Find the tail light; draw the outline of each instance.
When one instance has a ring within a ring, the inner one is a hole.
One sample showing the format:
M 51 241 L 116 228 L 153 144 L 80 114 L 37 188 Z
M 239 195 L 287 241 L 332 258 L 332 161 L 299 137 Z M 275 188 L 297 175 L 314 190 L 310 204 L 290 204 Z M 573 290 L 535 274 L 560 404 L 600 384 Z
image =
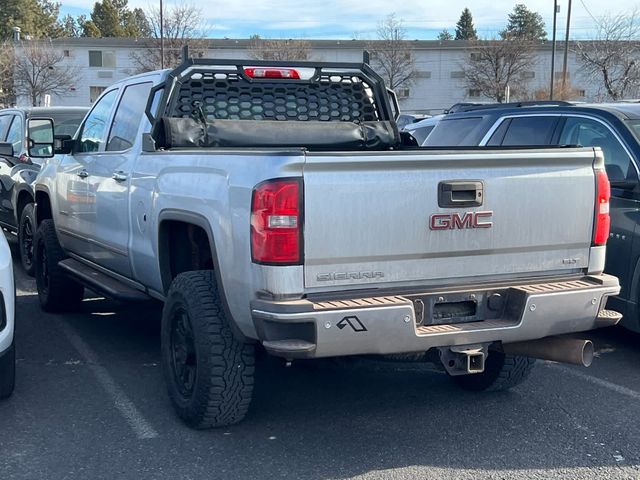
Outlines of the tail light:
M 289 68 L 261 67 L 246 67 L 244 70 L 245 74 L 251 78 L 285 79 L 300 79 L 299 71 Z
M 609 236 L 610 228 L 609 201 L 610 203 L 610 184 L 605 170 L 596 170 L 596 193 L 595 216 L 595 220 L 593 240 L 593 245 L 598 246 L 605 245 Z
M 257 263 L 279 265 L 293 265 L 300 264 L 302 260 L 302 202 L 301 198 L 302 188 L 300 179 L 278 179 L 265 181 L 254 188 L 252 198 L 251 223 L 251 236 L 252 262 Z

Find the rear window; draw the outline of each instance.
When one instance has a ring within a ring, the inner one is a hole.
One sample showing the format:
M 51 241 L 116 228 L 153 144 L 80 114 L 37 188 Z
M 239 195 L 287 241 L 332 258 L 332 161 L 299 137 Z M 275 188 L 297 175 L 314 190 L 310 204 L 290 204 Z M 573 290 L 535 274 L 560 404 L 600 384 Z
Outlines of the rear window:
M 503 146 L 520 146 L 543 145 L 551 145 L 552 136 L 559 117 L 535 116 L 513 118 L 506 133 L 502 142 Z
M 426 139 L 423 146 L 436 146 L 440 147 L 459 146 L 473 146 L 477 143 L 473 141 L 470 135 L 480 123 L 482 119 L 481 117 L 475 117 L 471 118 L 464 118 L 445 120 L 440 121 Z
M 629 120 L 626 122 L 632 132 L 635 136 L 638 141 L 640 141 L 640 119 L 636 119 L 632 120 Z

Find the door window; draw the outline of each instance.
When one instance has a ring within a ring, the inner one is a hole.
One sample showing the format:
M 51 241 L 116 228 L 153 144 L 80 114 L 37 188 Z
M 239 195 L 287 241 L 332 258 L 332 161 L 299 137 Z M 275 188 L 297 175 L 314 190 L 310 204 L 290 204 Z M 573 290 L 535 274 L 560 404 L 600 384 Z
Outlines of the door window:
M 0 142 L 4 142 L 6 138 L 6 134 L 12 119 L 12 115 L 0 115 Z
M 122 151 L 131 148 L 135 142 L 136 136 L 138 132 L 141 119 L 144 113 L 152 84 L 151 82 L 127 86 L 119 102 L 111 127 L 106 149 L 108 151 Z
M 551 116 L 528 116 L 513 118 L 505 134 L 502 144 L 504 146 L 521 146 L 544 145 L 551 145 L 552 136 L 559 117 Z
M 12 122 L 8 132 L 6 142 L 13 144 L 14 155 L 18 155 L 22 152 L 23 138 L 23 123 L 21 118 L 19 115 L 15 115 Z
M 98 101 L 85 120 L 79 140 L 79 152 L 94 152 L 98 151 L 105 138 L 108 122 L 113 105 L 117 95 L 117 90 L 115 89 L 108 92 L 102 97 Z
M 568 117 L 563 128 L 559 141 L 561 145 L 578 145 L 586 147 L 600 147 L 604 154 L 607 171 L 611 177 L 617 180 L 623 180 L 629 178 L 631 163 L 631 159 L 621 143 L 607 126 L 595 120 L 586 118 L 576 117 Z

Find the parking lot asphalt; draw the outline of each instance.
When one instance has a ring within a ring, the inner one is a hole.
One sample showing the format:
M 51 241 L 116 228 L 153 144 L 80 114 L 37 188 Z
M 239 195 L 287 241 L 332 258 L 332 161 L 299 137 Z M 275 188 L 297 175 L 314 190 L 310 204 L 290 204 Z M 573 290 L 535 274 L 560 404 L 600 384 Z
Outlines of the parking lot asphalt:
M 640 336 L 616 328 L 585 335 L 595 341 L 598 357 L 590 369 L 540 362 L 528 381 L 508 393 L 474 394 L 460 391 L 443 374 L 426 364 L 386 362 L 366 359 L 287 366 L 275 359 L 261 359 L 254 398 L 248 418 L 238 426 L 206 431 L 192 431 L 176 419 L 166 394 L 160 367 L 158 305 L 127 306 L 103 299 L 86 299 L 78 314 L 52 315 L 40 312 L 34 281 L 24 275 L 16 261 L 17 307 L 17 389 L 9 400 L 0 402 L 0 479 L 252 479 L 372 479 L 585 478 L 640 479 Z

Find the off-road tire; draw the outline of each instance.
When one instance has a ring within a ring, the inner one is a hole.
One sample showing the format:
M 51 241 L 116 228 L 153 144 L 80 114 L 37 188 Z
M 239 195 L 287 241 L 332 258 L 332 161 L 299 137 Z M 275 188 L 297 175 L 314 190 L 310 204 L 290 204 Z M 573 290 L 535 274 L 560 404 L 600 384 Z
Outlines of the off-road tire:
M 53 220 L 47 219 L 42 221 L 36 233 L 34 258 L 35 262 L 35 274 L 39 300 L 42 309 L 47 312 L 60 312 L 74 310 L 84 298 L 84 287 L 66 275 L 58 263 L 67 257 L 58 241 Z
M 11 345 L 0 357 L 0 399 L 8 398 L 13 393 L 15 385 L 15 341 L 14 339 Z
M 494 392 L 507 390 L 516 386 L 523 382 L 530 374 L 535 364 L 536 360 L 525 356 L 506 355 L 502 352 L 494 351 L 490 351 L 485 362 L 485 369 L 483 373 L 455 376 L 451 378 L 461 387 L 466 390 L 475 391 L 485 391 Z
M 34 204 L 29 202 L 23 209 L 20 215 L 18 226 L 18 238 L 19 252 L 22 266 L 27 275 L 34 277 L 35 272 L 34 249 L 35 226 L 34 217 Z
M 163 308 L 161 334 L 162 365 L 170 399 L 179 417 L 192 428 L 201 429 L 230 425 L 240 422 L 246 415 L 252 398 L 255 362 L 255 345 L 236 339 L 224 310 L 213 270 L 182 272 L 173 280 Z M 191 348 L 187 339 L 191 335 Z

